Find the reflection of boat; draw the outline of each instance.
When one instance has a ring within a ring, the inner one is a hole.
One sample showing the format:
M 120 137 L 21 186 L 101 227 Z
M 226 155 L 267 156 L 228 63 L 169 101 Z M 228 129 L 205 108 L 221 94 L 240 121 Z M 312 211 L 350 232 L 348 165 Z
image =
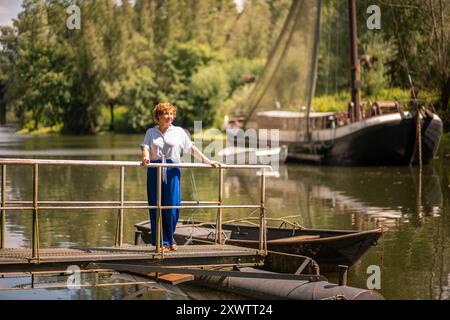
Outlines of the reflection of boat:
M 432 160 L 437 151 L 442 131 L 442 120 L 430 110 L 422 110 L 416 98 L 415 87 L 412 92 L 411 112 L 406 111 L 397 101 L 381 101 L 365 106 L 361 102 L 361 94 L 360 65 L 357 48 L 356 15 L 356 0 L 349 0 L 351 30 L 350 34 L 352 90 L 352 99 L 347 112 L 313 112 L 312 101 L 315 94 L 322 0 L 300 0 L 293 2 L 283 28 L 266 66 L 246 104 L 248 106 L 247 117 L 243 124 L 246 129 L 279 129 L 280 138 L 279 143 L 288 145 L 289 151 L 288 160 L 306 161 L 332 165 L 407 165 L 421 161 L 426 164 Z
M 381 229 L 366 231 L 347 231 L 335 230 L 272 228 L 267 229 L 267 250 L 275 252 L 307 256 L 317 261 L 322 271 L 336 268 L 339 264 L 351 266 L 383 235 Z M 203 244 L 207 241 L 215 241 L 215 224 L 205 224 L 189 221 L 181 221 L 178 225 L 174 236 L 176 243 Z M 225 224 L 222 226 L 224 243 L 231 245 L 258 248 L 259 244 L 259 227 L 241 225 Z M 148 220 L 135 224 L 136 229 L 140 231 L 141 239 L 146 243 L 150 243 L 150 228 Z

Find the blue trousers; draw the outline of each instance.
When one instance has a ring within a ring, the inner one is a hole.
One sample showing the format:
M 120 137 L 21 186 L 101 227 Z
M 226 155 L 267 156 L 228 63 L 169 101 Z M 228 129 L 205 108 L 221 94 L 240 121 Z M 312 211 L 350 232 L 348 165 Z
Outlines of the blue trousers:
M 181 193 L 180 186 L 181 168 L 163 168 L 163 174 L 160 180 L 163 180 L 163 176 L 166 176 L 164 180 L 166 180 L 161 182 L 161 201 L 163 206 L 179 206 L 181 203 Z M 173 236 L 179 217 L 180 209 L 164 209 L 162 212 L 162 223 L 163 245 L 171 245 L 175 244 Z M 157 203 L 157 168 L 147 168 L 147 188 L 148 204 L 154 207 Z M 156 245 L 156 223 L 157 209 L 150 209 L 150 214 L 151 236 L 152 245 Z M 161 163 L 161 160 L 153 161 L 152 159 L 151 163 Z M 173 160 L 167 160 L 166 163 L 173 163 Z M 167 172 L 164 174 L 164 169 Z

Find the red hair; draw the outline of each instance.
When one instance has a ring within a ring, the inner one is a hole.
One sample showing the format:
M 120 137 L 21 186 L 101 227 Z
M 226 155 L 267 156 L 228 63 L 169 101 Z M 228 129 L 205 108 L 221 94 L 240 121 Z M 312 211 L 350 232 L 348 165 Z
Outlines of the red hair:
M 159 117 L 165 113 L 167 110 L 167 112 L 172 111 L 175 119 L 177 111 L 177 110 L 175 106 L 174 106 L 170 103 L 164 102 L 166 103 L 160 103 L 155 106 L 152 111 L 152 113 L 154 121 L 158 123 L 159 121 L 158 122 Z

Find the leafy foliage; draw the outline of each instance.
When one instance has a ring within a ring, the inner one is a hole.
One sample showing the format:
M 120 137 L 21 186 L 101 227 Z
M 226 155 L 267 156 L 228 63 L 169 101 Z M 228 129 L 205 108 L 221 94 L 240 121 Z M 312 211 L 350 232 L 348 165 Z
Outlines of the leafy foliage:
M 279 34 L 292 2 L 288 0 L 246 0 L 243 11 L 237 12 L 234 0 L 121 0 L 23 0 L 21 12 L 11 27 L 0 27 L 0 81 L 9 113 L 14 112 L 21 124 L 37 131 L 41 126 L 60 128 L 63 133 L 74 134 L 94 133 L 107 128 L 117 131 L 141 132 L 152 124 L 151 107 L 160 101 L 170 101 L 178 107 L 178 123 L 184 126 L 192 126 L 194 120 L 203 120 L 205 125 L 220 126 L 224 114 L 241 110 Z M 379 1 L 359 0 L 360 53 L 376 59 L 371 67 L 362 69 L 362 84 L 365 97 L 373 98 L 382 97 L 387 88 L 399 87 L 403 93 L 409 88 L 408 71 L 422 91 L 435 93 L 434 105 L 450 120 L 449 104 L 450 94 L 450 1 L 440 0 L 409 0 Z M 349 89 L 348 31 L 347 2 L 338 0 L 324 0 L 317 93 L 318 110 L 341 109 L 344 104 L 342 93 Z M 368 5 L 379 4 L 382 12 L 382 29 L 374 31 L 365 28 Z M 73 3 L 79 5 L 81 12 L 82 30 L 70 30 L 66 28 L 67 6 Z

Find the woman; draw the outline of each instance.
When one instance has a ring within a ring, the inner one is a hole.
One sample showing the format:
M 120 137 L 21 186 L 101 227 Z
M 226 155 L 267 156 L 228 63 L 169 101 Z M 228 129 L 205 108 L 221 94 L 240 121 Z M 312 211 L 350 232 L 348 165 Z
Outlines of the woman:
M 149 167 L 150 163 L 181 163 L 180 154 L 182 150 L 193 155 L 197 159 L 214 167 L 219 167 L 220 163 L 210 160 L 195 147 L 183 128 L 172 125 L 177 113 L 176 109 L 171 103 L 160 103 L 154 107 L 152 112 L 154 120 L 158 125 L 147 130 L 141 147 L 142 155 L 142 165 Z M 180 167 L 162 168 L 161 202 L 163 206 L 178 206 L 181 204 L 180 181 L 181 171 Z M 162 211 L 163 252 L 176 250 L 176 245 L 173 238 L 179 216 L 179 209 L 166 209 Z M 155 206 L 157 202 L 157 168 L 147 168 L 147 188 L 148 202 L 150 206 Z M 153 245 L 156 245 L 156 209 L 150 209 L 151 239 Z

